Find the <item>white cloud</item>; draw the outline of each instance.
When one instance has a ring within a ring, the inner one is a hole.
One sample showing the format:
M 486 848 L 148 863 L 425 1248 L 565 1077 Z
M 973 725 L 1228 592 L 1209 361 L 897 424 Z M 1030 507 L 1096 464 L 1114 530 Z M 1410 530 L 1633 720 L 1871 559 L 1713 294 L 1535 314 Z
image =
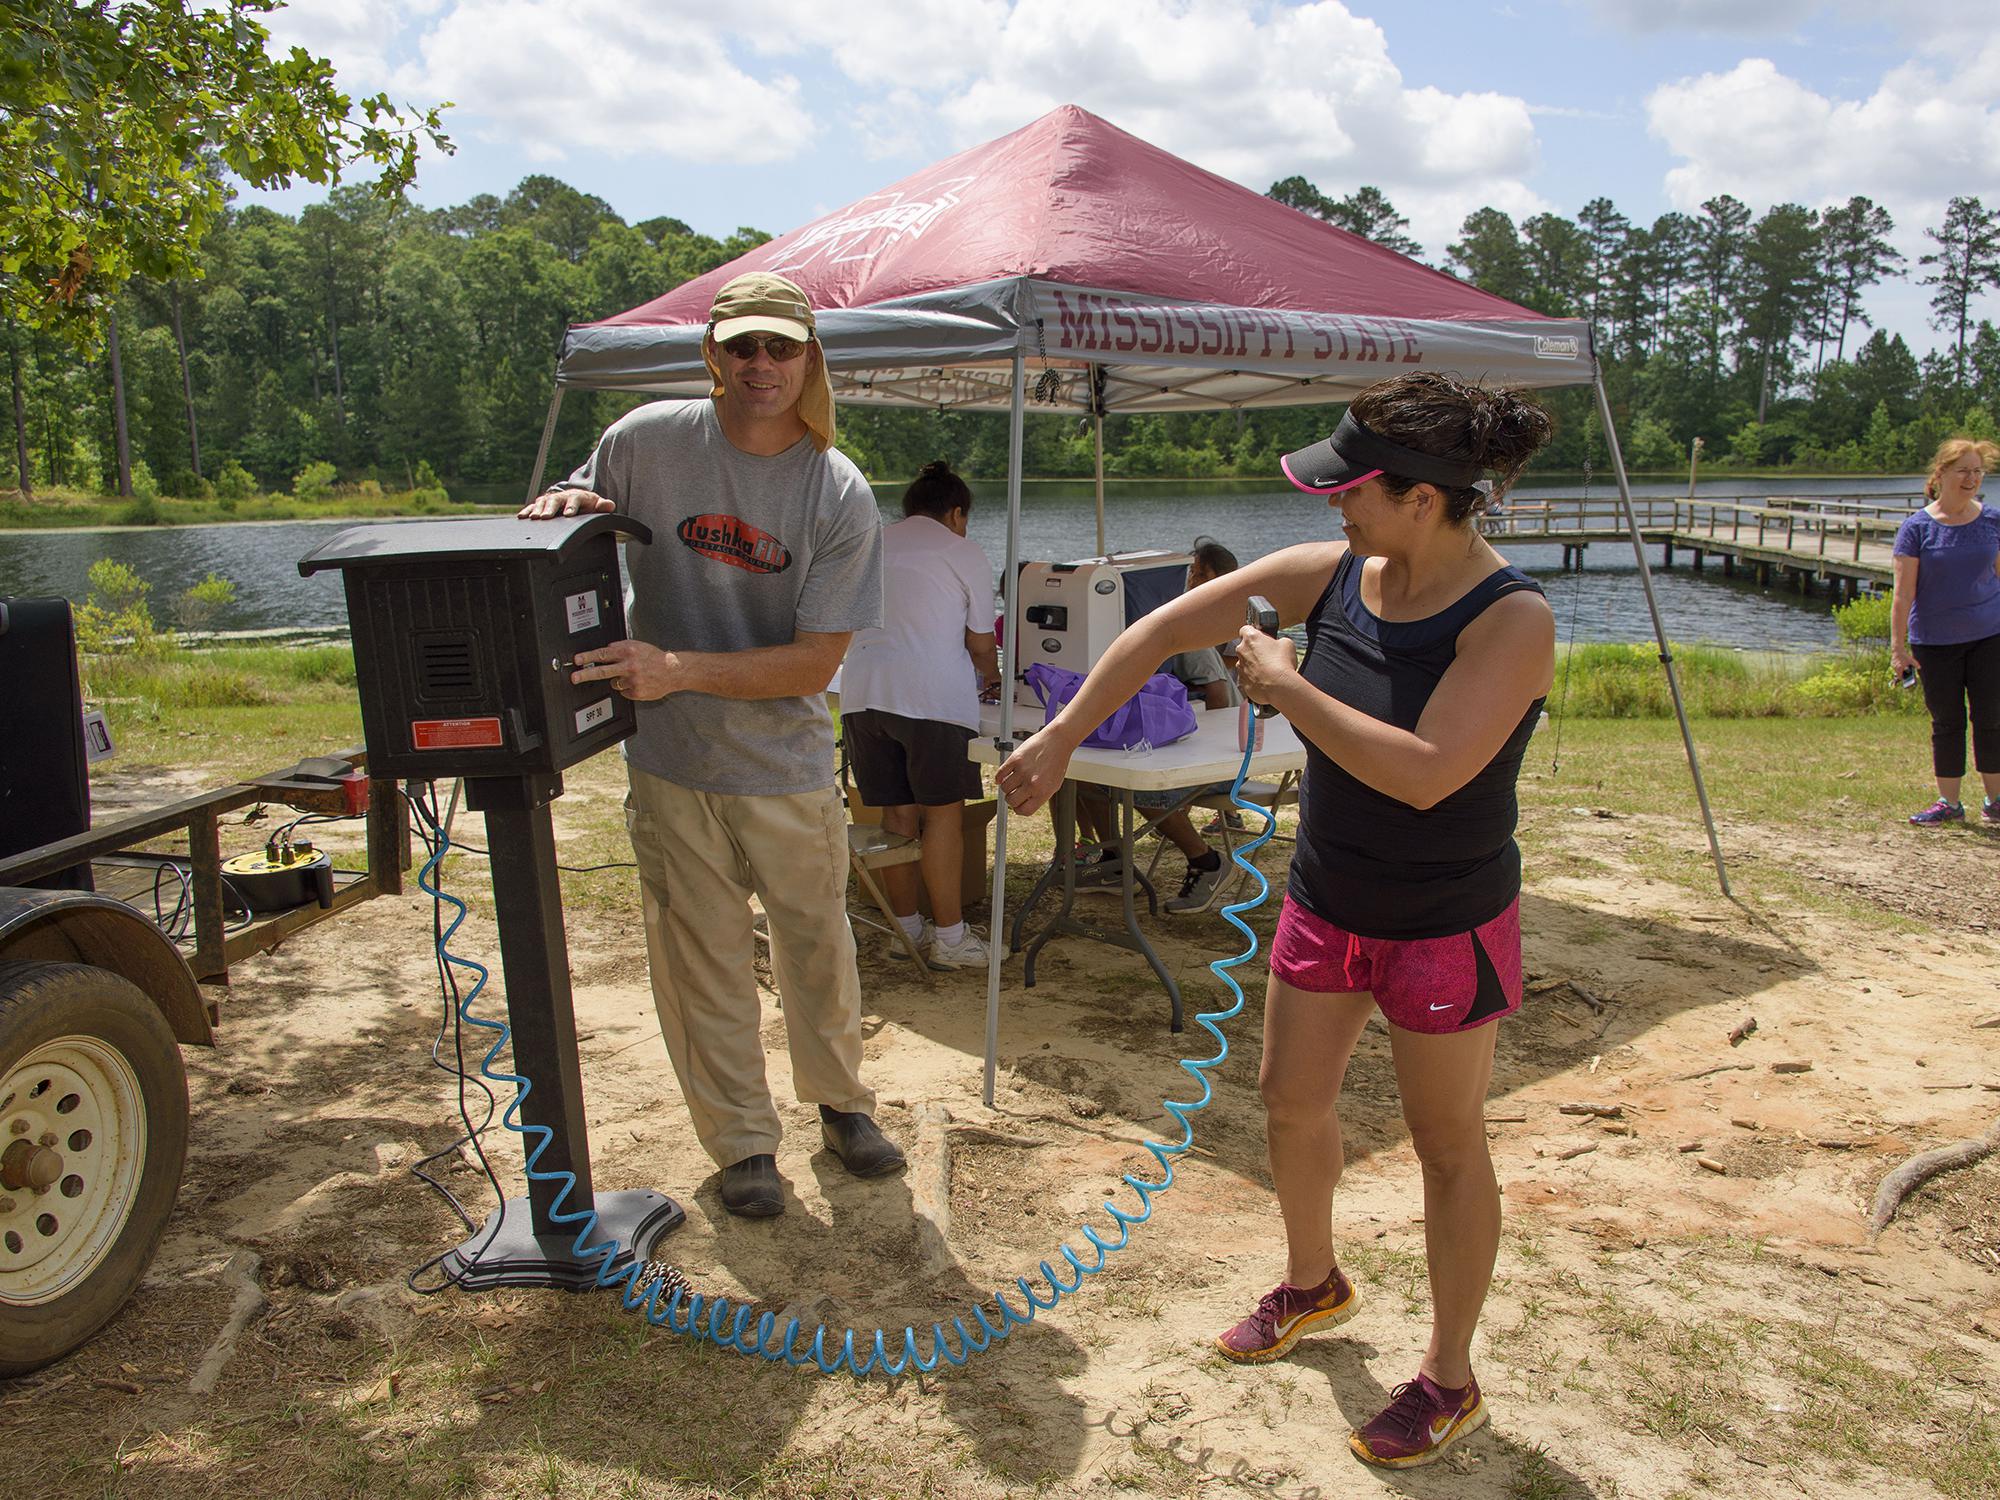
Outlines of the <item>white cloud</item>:
M 1337 197 L 1366 182 L 1378 185 L 1412 221 L 1413 234 L 1440 250 L 1470 210 L 1485 204 L 1531 213 L 1547 205 L 1526 183 L 1538 164 L 1535 130 L 1525 101 L 1497 93 L 1453 93 L 1407 85 L 1378 26 L 1334 0 L 1294 7 L 1250 0 L 1018 0 L 1001 17 L 994 6 L 981 7 L 969 42 L 953 35 L 956 11 L 930 11 L 938 30 L 913 47 L 920 55 L 978 62 L 964 85 L 941 95 L 937 110 L 960 147 L 1015 129 L 1057 105 L 1075 102 L 1154 144 L 1256 189 L 1296 172 Z
M 1620 30 L 1649 36 L 1670 32 L 1747 37 L 1796 37 L 1808 22 L 1821 21 L 1813 39 L 1825 43 L 1833 24 L 1885 29 L 1924 51 L 1945 51 L 1978 46 L 1994 29 L 1993 0 L 1926 0 L 1920 4 L 1884 6 L 1877 0 L 1572 0 Z
M 260 19 L 270 32 L 273 49 L 286 50 L 295 45 L 334 62 L 343 90 L 356 95 L 380 91 L 390 84 L 395 65 L 392 58 L 423 19 L 436 14 L 448 0 L 289 0 L 285 7 Z
M 1649 128 L 1682 162 L 1667 173 L 1665 184 L 1670 200 L 1685 211 L 1719 192 L 1730 192 L 1756 207 L 1787 200 L 1816 205 L 1863 193 L 1887 205 L 1902 223 L 1939 221 L 1945 201 L 1955 195 L 2000 196 L 2000 40 L 1941 69 L 1915 61 L 1892 68 L 1866 99 L 1833 99 L 1786 75 L 1767 59 L 1748 58 L 1726 72 L 1705 74 L 1662 86 L 1647 99 Z
M 728 13 L 728 27 L 748 45 L 769 56 L 826 58 L 848 78 L 869 88 L 902 90 L 931 95 L 977 75 L 1008 21 L 1009 0 L 851 0 L 845 5 L 830 5 L 821 0 L 737 0 Z
M 304 45 L 332 58 L 349 88 L 388 87 L 395 98 L 424 105 L 450 99 L 445 125 L 452 134 L 510 146 L 533 162 L 558 162 L 579 151 L 614 158 L 657 155 L 684 161 L 755 165 L 796 157 L 816 134 L 797 79 L 781 69 L 754 74 L 707 7 L 593 0 L 296 0 L 275 18 L 274 39 Z
M 817 140 L 867 156 L 922 160 L 1017 129 L 1059 104 L 1076 103 L 1155 144 L 1256 189 L 1296 172 L 1337 197 L 1367 182 L 1382 187 L 1430 249 L 1441 252 L 1468 211 L 1487 203 L 1521 215 L 1548 207 L 1527 182 L 1538 166 L 1536 130 L 1524 100 L 1496 92 L 1455 93 L 1407 84 L 1379 27 L 1336 0 L 1294 5 L 1275 0 L 862 0 L 738 0 L 728 8 L 679 0 L 293 0 L 282 35 L 332 57 L 352 88 L 389 87 L 398 100 L 456 102 L 445 123 L 455 136 L 500 144 L 542 163 L 587 154 L 757 165 L 801 157 Z
M 1753 35 L 1778 34 L 1826 7 L 1825 0 L 1583 0 L 1587 7 L 1621 29 L 1642 33 L 1677 31 L 1716 32 Z

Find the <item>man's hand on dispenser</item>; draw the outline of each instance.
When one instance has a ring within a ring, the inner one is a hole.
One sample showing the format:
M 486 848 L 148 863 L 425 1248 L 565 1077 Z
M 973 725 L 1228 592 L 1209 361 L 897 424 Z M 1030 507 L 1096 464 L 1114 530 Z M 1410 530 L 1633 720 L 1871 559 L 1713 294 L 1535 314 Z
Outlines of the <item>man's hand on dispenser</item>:
M 558 487 L 547 491 L 530 501 L 517 512 L 517 518 L 534 520 L 551 519 L 616 510 L 615 502 L 590 490 L 577 487 Z
M 574 661 L 577 668 L 571 675 L 572 682 L 578 685 L 594 681 L 606 681 L 625 698 L 637 701 L 652 701 L 689 687 L 688 666 L 678 654 L 630 639 L 576 654 Z

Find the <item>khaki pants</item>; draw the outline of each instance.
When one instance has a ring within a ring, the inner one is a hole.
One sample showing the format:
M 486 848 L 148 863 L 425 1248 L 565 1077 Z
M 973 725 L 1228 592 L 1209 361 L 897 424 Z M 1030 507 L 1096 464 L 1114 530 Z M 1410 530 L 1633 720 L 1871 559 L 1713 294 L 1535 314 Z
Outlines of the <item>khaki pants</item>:
M 860 987 L 845 895 L 848 865 L 844 810 L 834 789 L 783 796 L 730 796 L 692 791 L 630 766 L 626 817 L 640 871 L 652 989 L 667 1049 L 701 1144 L 720 1167 L 776 1150 L 782 1132 L 766 1078 L 749 900 L 754 892 L 765 911 L 797 1097 L 803 1102 L 872 1115 L 875 1096 L 861 1084 Z

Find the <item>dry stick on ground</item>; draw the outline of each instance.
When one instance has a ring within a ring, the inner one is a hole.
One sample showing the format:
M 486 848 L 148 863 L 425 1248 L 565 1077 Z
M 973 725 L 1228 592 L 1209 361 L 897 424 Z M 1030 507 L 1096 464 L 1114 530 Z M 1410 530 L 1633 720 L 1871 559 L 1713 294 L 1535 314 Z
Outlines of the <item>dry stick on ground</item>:
M 221 1274 L 222 1282 L 235 1288 L 230 1314 L 189 1382 L 189 1391 L 199 1396 L 213 1392 L 244 1330 L 266 1306 L 266 1299 L 257 1278 L 261 1267 L 261 1258 L 251 1251 L 238 1251 L 230 1257 Z
M 1909 1159 L 1885 1178 L 1878 1190 L 1868 1226 L 1870 1239 L 1877 1237 L 1891 1220 L 1906 1197 L 1936 1175 L 1975 1164 L 2000 1147 L 2000 1120 L 1996 1120 L 1985 1136 L 1926 1151 Z
M 1727 1063 L 1682 1076 L 1676 1081 L 1693 1081 L 1727 1071 L 1747 1071 L 1754 1070 L 1756 1064 L 1746 1063 Z

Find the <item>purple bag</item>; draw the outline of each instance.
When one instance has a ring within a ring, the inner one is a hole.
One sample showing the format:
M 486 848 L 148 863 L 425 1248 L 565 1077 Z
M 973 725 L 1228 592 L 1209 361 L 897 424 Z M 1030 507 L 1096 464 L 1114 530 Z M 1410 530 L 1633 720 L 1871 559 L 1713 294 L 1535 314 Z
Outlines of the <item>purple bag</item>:
M 1198 725 L 1184 685 L 1170 674 L 1161 673 L 1150 676 L 1137 693 L 1082 739 L 1083 746 L 1122 750 L 1168 745 L 1192 734 Z M 1026 679 L 1040 700 L 1047 717 L 1051 718 L 1074 697 L 1084 679 L 1080 673 L 1043 663 L 1034 663 L 1026 670 Z

